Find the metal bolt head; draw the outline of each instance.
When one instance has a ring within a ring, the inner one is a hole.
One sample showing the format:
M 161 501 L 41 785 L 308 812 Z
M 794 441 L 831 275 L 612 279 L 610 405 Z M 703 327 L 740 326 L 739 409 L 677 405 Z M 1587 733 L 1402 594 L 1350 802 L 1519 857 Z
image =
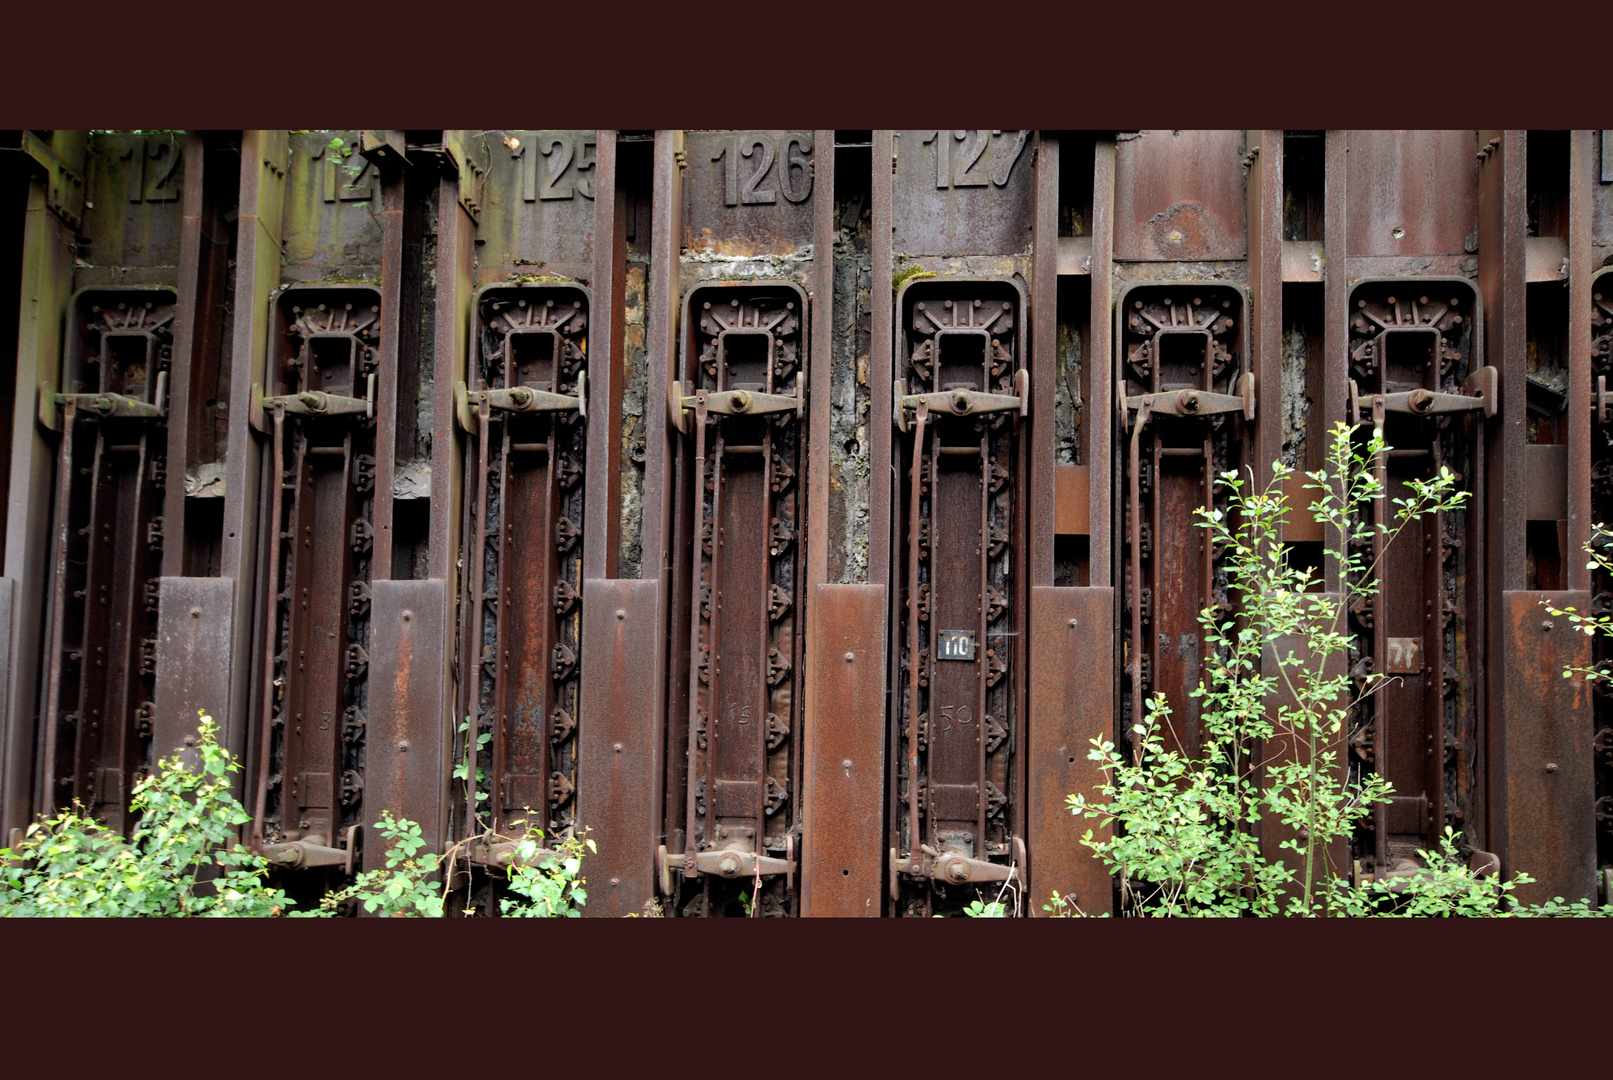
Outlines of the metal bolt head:
M 410 748 L 410 743 L 407 739 L 398 741 L 397 747 L 400 752 L 407 752 Z
M 727 877 L 733 877 L 738 874 L 740 867 L 739 859 L 732 855 L 726 855 L 719 861 L 718 868 L 720 873 Z
M 1542 632 L 1550 632 L 1554 627 L 1554 622 L 1550 619 L 1542 620 L 1541 626 Z
M 615 613 L 615 617 L 619 620 L 624 620 L 626 615 L 625 609 L 617 609 Z
M 849 663 L 853 662 L 855 658 L 855 654 L 849 651 L 844 654 L 845 661 Z
M 969 876 L 969 868 L 967 864 L 961 860 L 955 860 L 949 864 L 947 872 L 951 880 L 956 883 L 963 883 L 967 881 Z
M 621 753 L 624 748 L 622 742 L 617 742 L 613 744 L 613 748 L 616 753 Z
M 1549 762 L 1545 764 L 1545 771 L 1552 774 L 1558 770 L 1558 764 L 1555 762 Z

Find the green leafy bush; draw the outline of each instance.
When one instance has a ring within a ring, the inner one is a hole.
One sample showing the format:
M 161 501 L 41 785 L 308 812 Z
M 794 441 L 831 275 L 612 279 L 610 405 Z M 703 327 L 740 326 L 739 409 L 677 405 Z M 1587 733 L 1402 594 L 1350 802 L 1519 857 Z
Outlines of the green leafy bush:
M 1083 840 L 1119 881 L 1122 914 L 1160 917 L 1269 915 L 1440 916 L 1593 914 L 1587 902 L 1519 907 L 1509 895 L 1531 879 L 1521 873 L 1508 883 L 1480 876 L 1461 862 L 1455 834 L 1448 830 L 1437 852 L 1418 852 L 1424 867 L 1411 875 L 1352 883 L 1341 867 L 1327 865 L 1327 851 L 1392 794 L 1388 781 L 1376 775 L 1340 776 L 1345 736 L 1352 710 L 1389 681 L 1375 672 L 1354 697 L 1346 663 L 1350 643 L 1345 613 L 1378 591 L 1373 551 L 1387 550 L 1407 524 L 1425 514 L 1458 509 L 1466 500 L 1448 469 L 1429 481 L 1410 480 L 1411 497 L 1387 499 L 1388 520 L 1373 523 L 1367 509 L 1387 494 L 1377 467 L 1389 449 L 1379 428 L 1356 447 L 1348 425 L 1335 425 L 1326 468 L 1306 474 L 1313 518 L 1324 525 L 1340 574 L 1340 594 L 1313 593 L 1314 571 L 1289 563 L 1280 535 L 1288 508 L 1281 484 L 1294 471 L 1278 464 L 1265 491 L 1247 490 L 1244 477 L 1226 472 L 1216 482 L 1229 491 L 1229 512 L 1198 510 L 1207 541 L 1223 548 L 1235 611 L 1200 613 L 1209 671 L 1192 695 L 1201 702 L 1202 748 L 1195 757 L 1167 746 L 1171 708 L 1162 694 L 1149 699 L 1128 754 L 1101 738 L 1089 755 L 1105 773 L 1095 800 L 1079 792 L 1068 797 L 1070 811 L 1113 829 L 1101 840 L 1089 828 Z M 1262 823 L 1280 822 L 1298 869 L 1263 856 L 1258 838 Z M 1054 895 L 1043 909 L 1061 915 L 1079 914 L 1067 898 Z
M 157 773 L 135 785 L 129 808 L 140 816 L 128 840 L 97 822 L 78 805 L 29 826 L 17 849 L 0 849 L 0 913 L 10 916 L 265 916 L 283 913 L 290 905 L 283 892 L 266 886 L 267 861 L 237 845 L 237 828 L 251 817 L 230 792 L 230 775 L 240 767 L 219 744 L 214 720 L 202 713 L 191 766 L 180 755 L 159 762 Z

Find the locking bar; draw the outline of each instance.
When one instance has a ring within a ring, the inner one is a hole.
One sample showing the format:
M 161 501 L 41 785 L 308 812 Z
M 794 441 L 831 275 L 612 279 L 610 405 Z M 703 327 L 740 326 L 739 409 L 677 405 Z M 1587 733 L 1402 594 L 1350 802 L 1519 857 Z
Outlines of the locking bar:
M 681 853 L 669 853 L 665 845 L 659 846 L 657 854 L 657 872 L 662 895 L 672 896 L 674 888 L 673 874 L 680 871 L 685 878 L 709 876 L 731 880 L 748 878 L 786 876 L 788 890 L 792 892 L 797 865 L 794 852 L 794 834 L 788 832 L 785 837 L 785 859 L 758 855 L 753 852 L 737 848 Z
M 915 879 L 928 879 L 947 885 L 958 885 L 998 881 L 1023 880 L 1026 861 L 1025 846 L 1021 837 L 1013 836 L 1014 861 L 1009 864 L 995 863 L 951 851 L 939 851 L 926 844 L 920 846 L 920 856 L 899 858 L 894 848 L 889 851 L 890 888 L 893 901 L 899 899 L 899 879 L 903 876 Z
M 268 430 L 265 415 L 272 415 L 277 405 L 283 406 L 286 415 L 312 416 L 360 415 L 373 419 L 376 390 L 376 374 L 372 372 L 366 376 L 366 398 L 356 398 L 311 390 L 291 394 L 272 396 L 263 396 L 261 384 L 254 383 L 252 387 L 252 410 L 253 426 L 260 431 Z
M 1021 368 L 1014 375 L 1015 395 L 995 394 L 963 389 L 909 395 L 903 392 L 904 380 L 895 380 L 893 384 L 893 418 L 897 428 L 904 433 L 909 429 L 908 410 L 917 410 L 922 403 L 929 412 L 957 416 L 966 416 L 1015 411 L 1022 418 L 1028 416 L 1030 398 L 1029 370 Z
M 1460 394 L 1443 393 L 1420 388 L 1404 392 L 1367 395 L 1361 395 L 1354 379 L 1350 380 L 1350 406 L 1353 423 L 1363 424 L 1361 406 L 1364 400 L 1367 404 L 1369 412 L 1398 413 L 1417 415 L 1431 415 L 1452 414 L 1482 409 L 1487 418 L 1495 416 L 1498 409 L 1498 372 L 1493 366 L 1484 366 L 1465 379 Z M 1605 402 L 1605 386 L 1602 397 Z
M 58 409 L 72 404 L 80 414 L 103 419 L 161 419 L 167 414 L 168 371 L 158 372 L 156 387 L 155 404 L 116 393 L 57 393 L 49 381 L 40 383 L 40 422 L 49 430 L 60 430 L 56 417 Z
M 262 845 L 261 854 L 273 865 L 285 868 L 306 868 L 332 866 L 341 866 L 347 876 L 353 875 L 353 865 L 361 850 L 362 826 L 356 825 L 347 828 L 341 848 L 327 846 L 324 836 L 316 835 L 285 843 L 267 843 Z
M 1135 395 L 1124 398 L 1125 409 L 1142 413 L 1146 405 L 1148 414 L 1191 417 L 1241 413 L 1245 421 L 1254 421 L 1256 408 L 1255 379 L 1253 371 L 1241 375 L 1235 384 L 1236 394 L 1225 394 L 1193 389 Z
M 477 431 L 476 418 L 481 408 L 514 413 L 562 412 L 575 410 L 582 417 L 587 418 L 586 371 L 579 371 L 577 377 L 577 393 L 573 395 L 560 394 L 530 386 L 520 386 L 470 391 L 463 380 L 455 383 L 455 408 L 456 418 L 462 430 L 472 432 Z
M 798 419 L 805 416 L 806 373 L 798 370 L 795 382 L 796 391 L 794 395 L 781 395 L 741 389 L 717 391 L 695 390 L 693 394 L 685 394 L 683 382 L 673 382 L 673 397 L 678 403 L 679 413 L 695 410 L 704 394 L 706 413 L 715 415 L 744 416 L 794 411 Z M 678 425 L 680 432 L 684 428 L 680 415 Z

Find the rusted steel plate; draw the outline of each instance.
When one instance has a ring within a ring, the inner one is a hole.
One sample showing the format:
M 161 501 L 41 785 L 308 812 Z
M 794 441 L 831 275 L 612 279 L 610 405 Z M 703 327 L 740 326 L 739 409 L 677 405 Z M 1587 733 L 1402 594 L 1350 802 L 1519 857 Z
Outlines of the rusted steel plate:
M 1320 491 L 1307 489 L 1306 484 L 1315 483 L 1302 473 L 1293 473 L 1283 480 L 1281 490 L 1286 498 L 1287 514 L 1283 529 L 1283 539 L 1288 543 L 1324 541 L 1323 525 L 1315 520 L 1314 513 L 1309 507 L 1323 495 Z
M 1547 521 L 1564 520 L 1567 516 L 1567 477 L 1569 450 L 1568 445 L 1525 444 L 1525 484 L 1526 518 L 1530 521 Z
M 906 255 L 1014 254 L 1031 247 L 1034 207 L 1032 163 L 1034 137 L 1030 131 L 970 129 L 966 130 L 903 130 L 895 133 L 894 220 L 893 251 Z
M 1265 676 L 1278 678 L 1276 693 L 1265 702 L 1266 715 L 1277 727 L 1277 732 L 1263 747 L 1262 760 L 1269 764 L 1283 762 L 1308 763 L 1311 759 L 1310 739 L 1290 726 L 1284 727 L 1279 721 L 1282 708 L 1295 708 L 1298 702 L 1288 689 L 1276 659 L 1292 654 L 1302 661 L 1310 660 L 1303 636 L 1285 635 L 1266 646 L 1263 662 Z M 1269 814 L 1260 824 L 1261 855 L 1268 861 L 1285 863 L 1294 874 L 1294 884 L 1289 893 L 1297 893 L 1304 880 L 1305 852 L 1282 848 L 1282 844 L 1299 834 Z M 1350 838 L 1345 836 L 1318 850 L 1313 869 L 1313 881 L 1318 886 L 1329 876 L 1350 877 Z M 1331 747 L 1336 756 L 1337 781 L 1345 784 L 1351 759 L 1345 731 L 1341 731 Z M 1335 678 L 1344 672 L 1346 657 L 1342 651 L 1328 658 L 1321 676 L 1327 679 Z M 1288 668 L 1289 679 L 1298 682 L 1298 669 Z M 1318 750 L 1327 749 L 1326 743 L 1318 737 Z M 1337 602 L 1337 593 L 1328 598 Z
M 1067 796 L 1079 792 L 1094 800 L 1104 775 L 1087 756 L 1094 738 L 1112 739 L 1116 708 L 1114 669 L 1114 589 L 1107 587 L 1082 588 L 1033 587 L 1030 602 L 1030 688 L 1028 750 L 1024 758 L 1029 780 L 1027 810 L 1029 875 L 1027 910 L 1038 917 L 1053 891 L 1070 898 L 1089 916 L 1110 911 L 1112 892 L 1109 872 L 1080 841 L 1090 827 L 1098 838 L 1108 834 L 1094 821 L 1072 818 L 1066 806 Z
M 1308 282 L 1319 283 L 1323 281 L 1323 270 L 1326 256 L 1324 246 L 1320 241 L 1292 241 L 1284 240 L 1282 245 L 1281 272 L 1283 282 Z
M 290 135 L 284 200 L 282 281 L 317 281 L 335 276 L 345 281 L 379 279 L 382 253 L 381 184 L 378 167 L 357 153 L 358 131 L 297 132 Z
M 479 244 L 478 283 L 504 281 L 510 273 L 590 277 L 591 273 L 598 132 L 589 130 L 511 130 L 486 133 L 479 138 L 489 146 L 477 237 Z
M 1089 236 L 1079 237 L 1059 237 L 1057 244 L 1057 275 L 1062 276 L 1090 276 L 1092 272 L 1093 238 Z
M 821 584 L 812 591 L 813 657 L 811 710 L 805 721 L 806 756 L 801 913 L 808 916 L 875 917 L 881 915 L 885 861 L 882 825 L 886 586 Z
M 1572 900 L 1595 896 L 1596 863 L 1591 696 L 1583 680 L 1562 678 L 1563 665 L 1583 666 L 1590 662 L 1590 639 L 1575 630 L 1567 619 L 1550 617 L 1544 604 L 1588 610 L 1589 592 L 1506 591 L 1503 595 L 1502 655 L 1505 683 L 1503 709 L 1496 718 L 1504 775 L 1499 780 L 1496 841 L 1505 874 L 1525 871 L 1537 881 L 1518 888 L 1514 897 L 1527 904 L 1559 896 Z
M 80 286 L 97 285 L 172 284 L 181 248 L 181 192 L 186 173 L 187 139 L 182 133 L 96 134 L 91 165 L 88 171 L 83 223 L 76 240 L 75 283 Z
M 659 831 L 661 747 L 656 721 L 661 685 L 659 653 L 666 635 L 657 580 L 587 579 L 582 592 L 582 650 L 589 660 L 582 679 L 577 761 L 578 824 L 590 831 L 599 851 L 584 862 L 589 894 L 587 915 L 617 917 L 641 913 L 645 903 L 655 896 L 655 857 Z
M 1246 207 L 1243 160 L 1245 133 L 1237 130 L 1215 131 L 1144 131 L 1117 144 L 1116 163 L 1114 255 L 1116 259 L 1144 261 L 1183 261 L 1244 259 L 1247 249 L 1245 229 Z
M 1057 535 L 1088 535 L 1090 531 L 1090 466 L 1080 465 L 1061 465 L 1054 468 L 1054 530 Z
M 371 829 L 386 810 L 419 823 L 429 851 L 441 851 L 446 835 L 452 721 L 446 683 L 448 654 L 446 584 L 440 579 L 375 581 L 371 586 L 371 654 L 362 824 Z M 365 844 L 364 869 L 374 869 L 384 861 L 385 843 Z
M 1347 132 L 1349 205 L 1347 217 L 1347 247 L 1350 256 L 1459 255 L 1477 248 L 1478 193 L 1475 133 L 1471 130 L 1358 130 Z
M 812 196 L 816 187 L 813 160 L 815 141 L 812 130 L 771 130 L 767 131 L 687 131 L 683 137 L 687 164 L 683 177 L 685 248 L 692 252 L 705 250 L 718 255 L 787 255 L 812 242 Z
M 152 735 L 153 758 L 170 756 L 198 728 L 198 709 L 213 717 L 222 726 L 230 708 L 234 669 L 234 602 L 235 582 L 233 578 L 163 577 L 160 581 Z

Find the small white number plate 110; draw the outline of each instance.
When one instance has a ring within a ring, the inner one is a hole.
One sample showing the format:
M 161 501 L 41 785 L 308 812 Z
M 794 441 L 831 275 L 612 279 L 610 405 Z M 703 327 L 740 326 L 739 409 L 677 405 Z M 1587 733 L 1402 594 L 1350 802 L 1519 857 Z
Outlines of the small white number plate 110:
M 960 630 L 942 630 L 939 637 L 937 657 L 941 660 L 973 661 L 975 652 L 975 642 L 973 632 Z

